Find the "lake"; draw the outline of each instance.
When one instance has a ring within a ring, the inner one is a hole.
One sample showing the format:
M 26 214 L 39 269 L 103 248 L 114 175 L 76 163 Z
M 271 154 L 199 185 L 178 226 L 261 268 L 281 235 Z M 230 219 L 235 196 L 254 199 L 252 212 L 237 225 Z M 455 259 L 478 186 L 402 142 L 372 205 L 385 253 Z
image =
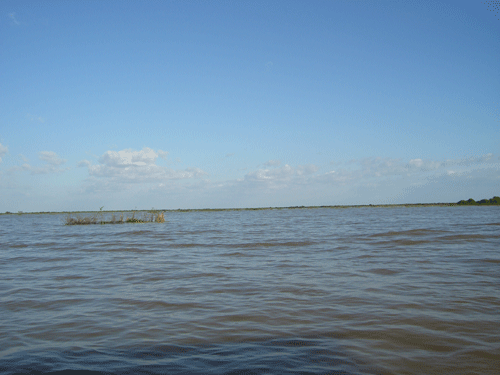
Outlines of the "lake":
M 65 215 L 0 215 L 0 373 L 47 373 L 71 369 L 116 374 L 416 374 L 498 374 L 500 363 L 500 207 L 398 207 L 326 208 L 166 212 L 164 223 L 64 226 Z

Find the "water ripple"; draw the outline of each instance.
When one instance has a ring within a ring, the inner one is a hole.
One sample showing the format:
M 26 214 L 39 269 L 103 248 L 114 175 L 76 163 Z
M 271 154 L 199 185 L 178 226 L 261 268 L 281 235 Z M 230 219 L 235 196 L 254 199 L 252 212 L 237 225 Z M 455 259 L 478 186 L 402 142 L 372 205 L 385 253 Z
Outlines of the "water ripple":
M 64 226 L 61 215 L 0 215 L 0 372 L 10 374 L 17 372 L 44 373 L 72 369 L 116 373 L 225 373 L 397 374 L 448 373 L 496 374 L 500 364 L 500 279 L 499 264 L 500 232 L 497 207 L 426 207 L 418 208 L 381 208 L 190 212 L 170 212 L 167 223 L 146 225 Z

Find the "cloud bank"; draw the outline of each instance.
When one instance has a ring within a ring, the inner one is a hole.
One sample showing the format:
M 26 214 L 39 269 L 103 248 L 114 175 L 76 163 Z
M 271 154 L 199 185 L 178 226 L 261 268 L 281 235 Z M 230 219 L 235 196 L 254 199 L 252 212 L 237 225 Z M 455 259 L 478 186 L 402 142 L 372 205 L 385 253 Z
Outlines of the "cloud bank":
M 497 195 L 500 184 L 500 159 L 492 153 L 468 158 L 436 160 L 415 157 L 408 160 L 383 157 L 373 157 L 332 163 L 295 165 L 276 160 L 269 160 L 246 170 L 238 169 L 242 174 L 231 179 L 212 179 L 208 172 L 196 167 L 176 169 L 162 165 L 161 159 L 167 159 L 168 152 L 145 147 L 141 150 L 127 149 L 105 152 L 94 160 L 81 160 L 78 164 L 82 169 L 69 172 L 70 168 L 65 166 L 67 161 L 52 151 L 42 151 L 37 154 L 41 164 L 36 167 L 27 163 L 11 168 L 8 172 L 25 172 L 38 175 L 45 175 L 42 180 L 49 188 L 39 193 L 31 178 L 25 178 L 22 173 L 11 173 L 10 179 L 0 179 L 0 187 L 4 186 L 4 194 L 8 187 L 13 194 L 32 194 L 34 205 L 49 204 L 52 193 L 52 207 L 40 206 L 39 210 L 69 210 L 92 209 L 105 205 L 109 209 L 122 209 L 158 207 L 163 208 L 214 208 L 316 205 L 444 202 L 453 202 L 471 197 L 479 199 Z M 30 207 L 6 207 L 2 210 L 30 210 Z M 0 157 L 8 152 L 7 146 L 0 145 Z M 20 202 L 25 202 L 25 198 L 16 198 Z M 221 165 L 213 164 L 214 171 Z M 59 173 L 56 180 L 50 176 Z

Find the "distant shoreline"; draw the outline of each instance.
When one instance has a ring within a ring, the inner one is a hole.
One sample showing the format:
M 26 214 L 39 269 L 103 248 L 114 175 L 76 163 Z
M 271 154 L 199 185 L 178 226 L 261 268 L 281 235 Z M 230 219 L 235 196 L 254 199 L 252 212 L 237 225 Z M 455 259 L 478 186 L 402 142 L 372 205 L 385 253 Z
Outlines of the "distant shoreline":
M 456 207 L 471 206 L 475 207 L 480 206 L 500 206 L 500 204 L 490 203 L 481 204 L 441 203 L 409 203 L 407 204 L 378 204 L 356 205 L 335 205 L 313 206 L 299 206 L 277 207 L 242 208 L 213 208 L 191 209 L 162 209 L 158 211 L 166 212 L 200 212 L 223 211 L 247 211 L 270 210 L 311 209 L 327 208 L 334 209 L 359 208 L 364 208 L 368 207 L 375 208 L 387 208 L 410 207 Z M 78 214 L 102 212 L 102 213 L 131 212 L 141 212 L 150 211 L 147 209 L 136 209 L 134 210 L 128 210 L 78 211 L 70 211 L 52 212 L 48 211 L 34 212 L 10 212 L 0 213 L 0 215 L 16 215 L 39 214 Z

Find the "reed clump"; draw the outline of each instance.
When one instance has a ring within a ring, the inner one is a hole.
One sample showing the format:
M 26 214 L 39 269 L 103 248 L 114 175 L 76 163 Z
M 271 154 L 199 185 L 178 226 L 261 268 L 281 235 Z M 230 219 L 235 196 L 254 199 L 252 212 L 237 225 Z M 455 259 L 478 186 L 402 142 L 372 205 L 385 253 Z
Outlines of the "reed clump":
M 131 217 L 125 216 L 122 212 L 118 217 L 115 212 L 111 216 L 110 220 L 104 220 L 103 215 L 102 206 L 100 211 L 90 216 L 83 217 L 78 214 L 74 216 L 68 214 L 65 221 L 65 225 L 80 225 L 103 224 L 112 224 L 135 223 L 149 223 L 153 222 L 158 223 L 164 223 L 165 221 L 164 212 L 152 209 L 142 213 L 142 216 L 136 217 L 137 211 L 133 212 Z

